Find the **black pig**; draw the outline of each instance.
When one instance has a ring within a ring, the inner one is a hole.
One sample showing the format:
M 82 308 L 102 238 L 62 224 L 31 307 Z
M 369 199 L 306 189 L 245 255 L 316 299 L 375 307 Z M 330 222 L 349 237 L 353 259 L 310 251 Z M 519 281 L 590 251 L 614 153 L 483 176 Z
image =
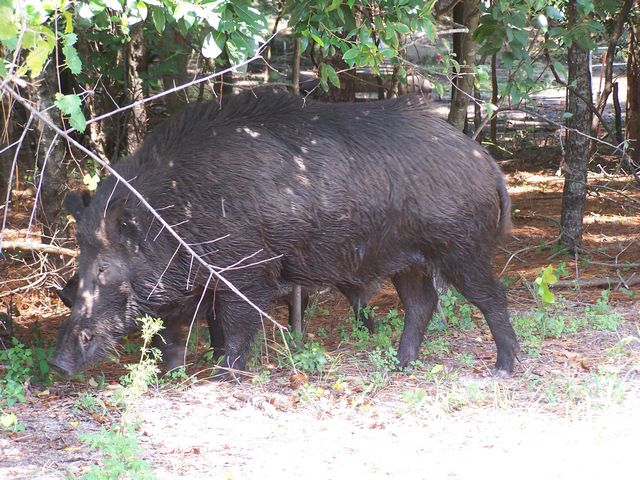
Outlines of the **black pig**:
M 380 279 L 391 278 L 405 309 L 405 324 L 398 351 L 398 363 L 404 367 L 417 358 L 426 327 L 438 299 L 431 278 L 437 271 L 483 312 L 497 345 L 496 373 L 511 372 L 519 345 L 509 319 L 504 288 L 491 268 L 496 242 L 510 229 L 510 204 L 503 177 L 494 160 L 482 147 L 446 123 L 430 115 L 421 99 L 409 97 L 366 104 L 322 104 L 279 92 L 262 92 L 233 96 L 222 108 L 216 103 L 196 104 L 156 128 L 134 155 L 119 162 L 116 168 L 196 251 L 261 308 L 293 285 L 331 285 L 358 298 Z M 210 278 L 121 183 L 111 176 L 103 181 L 88 207 L 78 194 L 67 196 L 66 206 L 77 220 L 77 240 L 80 248 L 78 293 L 71 314 L 61 328 L 53 365 L 66 374 L 74 374 L 102 355 L 135 326 L 135 317 L 180 305 L 181 314 L 194 312 L 198 304 L 210 309 L 224 332 L 225 366 L 244 371 L 250 344 L 261 324 L 260 314 L 223 284 Z

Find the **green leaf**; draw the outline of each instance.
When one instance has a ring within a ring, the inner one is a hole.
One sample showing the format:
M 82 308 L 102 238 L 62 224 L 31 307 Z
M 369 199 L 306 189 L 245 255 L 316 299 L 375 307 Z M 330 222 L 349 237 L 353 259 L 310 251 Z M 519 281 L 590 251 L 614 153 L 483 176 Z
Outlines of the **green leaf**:
M 63 15 L 65 19 L 65 28 L 64 32 L 65 34 L 69 34 L 73 32 L 73 19 L 71 14 L 69 11 L 65 11 L 64 10 Z
M 233 3 L 234 9 L 239 19 L 243 21 L 253 30 L 258 30 L 266 28 L 266 21 L 260 11 L 250 6 L 243 5 L 240 3 Z
M 549 18 L 560 21 L 564 20 L 564 14 L 554 6 L 548 6 L 546 9 L 546 13 Z
M 558 281 L 558 279 L 555 273 L 552 265 L 548 265 L 535 280 L 535 284 L 538 286 L 537 293 L 540 299 L 546 304 L 551 304 L 555 303 L 555 297 L 553 293 L 549 290 L 549 285 L 552 285 Z
M 483 23 L 478 27 L 474 33 L 474 40 L 479 44 L 484 42 L 487 38 L 491 36 L 495 33 L 498 34 L 503 32 L 496 28 L 496 24 L 492 22 L 486 22 L 488 23 Z
M 87 20 L 92 18 L 95 14 L 95 12 L 91 9 L 89 5 L 85 3 L 82 3 L 79 8 L 77 8 L 78 15 L 82 18 L 87 19 Z
M 191 5 L 183 1 L 179 1 L 181 2 L 178 2 L 173 14 L 173 16 L 176 21 L 182 18 L 188 13 L 191 11 Z
M 325 47 L 323 46 L 325 45 L 322 39 L 317 35 L 313 33 L 310 33 L 310 35 L 315 42 L 321 47 Z
M 525 46 L 529 44 L 529 39 L 528 32 L 524 30 L 513 30 L 513 34 L 514 38 L 521 46 Z M 513 44 L 512 46 L 512 50 L 514 48 Z
M 342 1 L 343 0 L 332 0 L 332 2 L 328 8 L 324 11 L 328 12 L 332 11 L 336 9 L 341 5 Z
M 565 80 L 566 80 L 568 73 L 566 68 L 565 65 L 558 61 L 557 61 L 553 63 L 554 68 L 558 74 L 562 79 L 563 76 Z
M 398 55 L 397 54 L 396 50 L 386 47 L 380 50 L 380 53 L 384 56 L 382 57 L 390 58 L 394 58 Z
M 493 117 L 494 113 L 498 108 L 497 106 L 491 103 L 486 103 L 485 105 L 487 114 L 489 117 Z
M 554 268 L 552 265 L 548 265 L 543 271 L 541 275 L 541 281 L 548 284 L 552 284 L 557 283 L 558 279 L 555 273 Z
M 26 68 L 31 71 L 31 77 L 33 78 L 40 74 L 44 66 L 44 65 L 53 49 L 52 45 L 45 41 L 41 41 L 36 48 L 30 51 L 25 60 Z
M 442 97 L 444 94 L 444 87 L 440 82 L 436 82 L 435 85 L 435 90 L 439 97 Z
M 542 32 L 547 32 L 548 30 L 548 20 L 546 16 L 542 14 L 539 14 L 536 19 L 538 24 L 541 28 Z
M 410 33 L 410 29 L 407 25 L 398 22 L 394 24 L 394 29 L 398 32 L 403 34 L 407 34 Z
M 123 10 L 121 3 L 117 0 L 102 0 L 105 5 L 109 8 L 116 11 L 120 12 L 124 11 Z
M 88 186 L 87 187 L 89 191 L 95 191 L 97 188 L 98 183 L 100 182 L 100 178 L 98 174 L 93 175 L 86 173 L 83 178 L 83 183 Z
M 209 33 L 205 38 L 202 47 L 202 53 L 204 57 L 212 59 L 216 58 L 222 53 L 223 49 L 224 41 L 221 46 L 216 39 L 213 33 Z
M 355 46 L 350 48 L 347 52 L 345 52 L 343 56 L 343 60 L 348 63 L 353 60 L 357 58 L 360 54 L 360 49 Z
M 136 1 L 136 7 L 140 16 L 142 20 L 146 20 L 148 13 L 148 9 L 147 5 L 143 2 L 142 1 L 138 1 L 137 3 Z
M 77 34 L 70 33 L 63 36 L 63 52 L 67 66 L 71 72 L 75 75 L 79 74 L 82 69 L 82 63 L 80 58 L 74 45 L 77 40 Z
M 160 8 L 154 7 L 152 10 L 152 20 L 155 28 L 157 32 L 161 33 L 164 31 L 166 22 L 165 15 L 164 11 Z
M 13 12 L 11 8 L 2 7 L 0 10 L 0 41 L 4 41 L 12 39 L 16 37 L 19 31 L 13 21 Z
M 204 15 L 204 17 L 209 25 L 216 31 L 220 30 L 220 26 L 222 14 L 218 12 L 211 10 L 207 10 Z
M 82 102 L 79 96 L 74 94 L 70 95 L 64 95 L 57 92 L 56 97 L 55 104 L 63 114 L 70 116 L 70 123 L 73 128 L 80 132 L 84 132 L 86 125 L 86 120 L 81 109 Z
M 5 78 L 7 74 L 6 66 L 5 65 L 4 61 L 0 61 L 0 78 Z
M 3 428 L 4 429 L 8 429 L 17 424 L 18 420 L 17 416 L 13 413 L 10 413 L 6 414 L 0 415 L 0 424 Z
M 333 66 L 325 63 L 322 63 L 322 70 L 321 75 L 324 80 L 328 79 L 336 88 L 340 88 L 340 81 L 338 76 Z

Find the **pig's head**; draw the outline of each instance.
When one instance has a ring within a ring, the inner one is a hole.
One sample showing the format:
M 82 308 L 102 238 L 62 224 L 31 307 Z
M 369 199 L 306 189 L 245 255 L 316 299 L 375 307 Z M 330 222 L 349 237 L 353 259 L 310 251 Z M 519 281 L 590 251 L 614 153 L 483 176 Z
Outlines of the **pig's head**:
M 105 202 L 91 201 L 90 196 L 71 192 L 65 199 L 65 209 L 75 217 L 77 224 L 77 240 L 80 251 L 77 289 L 74 295 L 72 311 L 61 327 L 52 366 L 66 376 L 73 375 L 82 371 L 90 364 L 113 350 L 119 338 L 133 330 L 140 309 L 132 289 L 135 265 L 135 257 L 138 252 L 139 231 L 134 217 L 126 208 L 125 199 L 112 199 Z

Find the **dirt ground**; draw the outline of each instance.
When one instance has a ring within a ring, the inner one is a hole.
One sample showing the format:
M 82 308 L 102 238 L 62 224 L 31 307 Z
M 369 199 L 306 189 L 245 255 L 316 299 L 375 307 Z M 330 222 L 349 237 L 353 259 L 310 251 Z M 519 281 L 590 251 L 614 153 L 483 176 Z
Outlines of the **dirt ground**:
M 640 425 L 640 307 L 638 287 L 624 284 L 640 275 L 638 268 L 622 269 L 619 263 L 640 263 L 640 195 L 628 177 L 611 176 L 615 159 L 600 157 L 589 180 L 593 187 L 585 215 L 585 259 L 568 257 L 554 248 L 560 214 L 562 179 L 557 173 L 559 153 L 544 134 L 527 138 L 531 145 L 504 162 L 513 203 L 514 237 L 503 246 L 496 260 L 496 269 L 509 284 L 509 301 L 514 318 L 529 314 L 537 308 L 529 288 L 543 266 L 565 262 L 568 280 L 610 280 L 609 313 L 619 319 L 615 328 L 609 331 L 588 328 L 544 340 L 536 353 L 524 349 L 512 378 L 495 380 L 490 374 L 496 351 L 485 323 L 474 313 L 475 328 L 430 332 L 428 340 L 445 339 L 448 351 L 425 350 L 421 365 L 412 372 L 381 372 L 367 360 L 369 352 L 339 338 L 348 316 L 347 304 L 329 291 L 322 294 L 307 331 L 327 349 L 328 363 L 322 374 L 311 374 L 307 382 L 297 386 L 291 368 L 263 355 L 253 368 L 257 381 L 261 371 L 269 372 L 268 379 L 236 385 L 200 381 L 183 389 L 175 384 L 153 387 L 134 406 L 139 419 L 137 433 L 144 457 L 158 478 L 228 479 L 345 478 L 477 479 L 488 478 L 629 478 L 636 475 Z M 5 412 L 14 413 L 25 428 L 23 432 L 0 431 L 0 479 L 37 479 L 76 477 L 105 462 L 104 457 L 81 441 L 78 435 L 118 424 L 122 412 L 110 404 L 126 362 L 136 358 L 123 354 L 120 363 L 104 362 L 77 381 L 57 381 L 49 387 L 31 385 L 25 402 L 12 407 L 0 404 Z M 0 310 L 13 316 L 17 336 L 28 343 L 36 325 L 46 340 L 53 343 L 57 328 L 67 312 L 53 292 L 39 284 L 38 259 L 21 256 L 0 263 Z M 586 316 L 585 307 L 595 306 L 605 287 L 557 288 L 563 316 Z M 385 284 L 372 301 L 381 316 L 400 305 L 393 290 Z M 28 214 L 28 201 L 23 210 L 13 209 L 8 239 L 24 236 Z M 78 408 L 79 399 L 87 393 L 105 403 L 107 409 L 99 412 Z M 286 311 L 281 306 L 273 309 L 277 317 L 284 320 Z

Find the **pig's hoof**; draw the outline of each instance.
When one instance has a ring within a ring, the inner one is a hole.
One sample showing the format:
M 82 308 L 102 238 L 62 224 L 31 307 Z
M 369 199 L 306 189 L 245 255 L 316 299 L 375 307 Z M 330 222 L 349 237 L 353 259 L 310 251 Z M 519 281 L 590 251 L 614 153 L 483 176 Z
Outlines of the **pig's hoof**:
M 511 372 L 507 370 L 501 368 L 495 367 L 492 371 L 492 375 L 493 377 L 498 379 L 507 378 L 511 376 Z
M 241 383 L 244 377 L 243 373 L 239 371 L 234 371 L 226 369 L 217 369 L 214 373 L 208 380 L 216 382 L 220 382 Z

